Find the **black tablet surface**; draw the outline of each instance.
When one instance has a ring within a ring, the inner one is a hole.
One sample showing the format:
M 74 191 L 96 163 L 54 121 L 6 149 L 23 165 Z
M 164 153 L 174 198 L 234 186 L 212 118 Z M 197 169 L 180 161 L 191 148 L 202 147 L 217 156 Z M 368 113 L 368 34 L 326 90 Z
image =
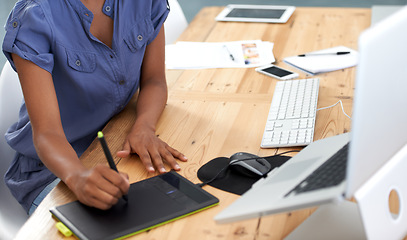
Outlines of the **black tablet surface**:
M 128 196 L 128 203 L 122 199 L 114 206 L 110 209 L 105 211 L 90 207 L 84 205 L 78 201 L 73 202 L 50 209 L 51 213 L 68 228 L 80 239 L 121 239 L 153 228 L 216 205 L 219 201 L 218 199 L 175 172 L 171 171 L 142 181 L 131 184 Z

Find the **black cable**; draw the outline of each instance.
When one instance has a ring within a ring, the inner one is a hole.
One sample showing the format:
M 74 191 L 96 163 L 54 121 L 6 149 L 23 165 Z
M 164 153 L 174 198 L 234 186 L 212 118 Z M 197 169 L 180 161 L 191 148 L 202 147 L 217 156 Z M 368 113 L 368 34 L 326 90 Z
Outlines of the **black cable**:
M 284 152 L 278 154 L 272 155 L 274 156 L 278 156 L 289 153 L 294 152 L 300 152 L 300 150 L 292 150 Z

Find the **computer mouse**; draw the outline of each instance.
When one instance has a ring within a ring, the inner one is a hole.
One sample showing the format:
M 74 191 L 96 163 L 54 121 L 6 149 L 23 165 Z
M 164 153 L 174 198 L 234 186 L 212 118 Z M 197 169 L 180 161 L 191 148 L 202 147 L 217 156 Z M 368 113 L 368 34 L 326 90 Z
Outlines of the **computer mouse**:
M 231 170 L 235 171 L 243 175 L 245 175 L 251 177 L 261 177 L 265 175 L 271 170 L 271 166 L 269 162 L 263 158 L 256 155 L 244 152 L 239 152 L 234 154 L 230 157 L 230 159 L 229 166 Z

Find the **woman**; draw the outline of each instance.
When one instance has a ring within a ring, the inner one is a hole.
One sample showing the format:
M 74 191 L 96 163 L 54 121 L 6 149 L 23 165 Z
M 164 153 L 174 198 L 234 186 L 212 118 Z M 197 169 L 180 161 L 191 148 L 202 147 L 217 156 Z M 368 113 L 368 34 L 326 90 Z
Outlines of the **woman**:
M 128 176 L 124 173 L 117 173 L 105 165 L 89 169 L 85 168 L 78 158 L 96 137 L 97 131 L 101 130 L 111 117 L 120 112 L 138 89 L 139 93 L 136 109 L 137 118 L 123 145 L 123 150 L 117 153 L 117 157 L 126 157 L 131 153 L 137 153 L 149 173 L 157 170 L 161 173 L 166 172 L 163 162 L 167 162 L 175 171 L 180 169 L 176 159 L 186 161 L 185 156 L 162 141 L 155 135 L 155 126 L 166 104 L 167 96 L 164 62 L 164 33 L 163 24 L 169 12 L 168 3 L 164 0 L 22 0 L 17 2 L 6 23 L 6 33 L 3 45 L 3 51 L 19 76 L 25 100 L 21 108 L 19 121 L 8 129 L 6 136 L 8 143 L 17 151 L 16 156 L 5 176 L 5 180 L 12 193 L 28 213 L 32 213 L 44 197 L 60 179 L 71 189 L 83 204 L 101 209 L 107 209 L 114 205 L 122 195 L 127 194 L 129 187 Z

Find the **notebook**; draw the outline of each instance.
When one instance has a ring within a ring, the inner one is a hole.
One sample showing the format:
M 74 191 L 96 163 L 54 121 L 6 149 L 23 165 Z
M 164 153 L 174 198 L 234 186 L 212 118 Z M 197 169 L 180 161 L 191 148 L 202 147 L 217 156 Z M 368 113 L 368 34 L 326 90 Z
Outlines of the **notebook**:
M 359 39 L 360 60 L 357 71 L 354 103 L 352 119 L 352 132 L 330 137 L 313 142 L 271 174 L 255 183 L 251 189 L 215 217 L 217 223 L 226 223 L 264 215 L 291 211 L 323 204 L 339 202 L 346 198 L 351 198 L 358 189 L 375 174 L 396 154 L 407 144 L 407 126 L 404 121 L 407 117 L 407 111 L 403 110 L 407 104 L 405 93 L 407 89 L 407 69 L 405 65 L 407 34 L 405 30 L 407 23 L 407 6 L 400 11 L 364 32 Z M 324 164 L 341 149 L 349 143 L 349 152 L 343 156 L 345 161 L 343 179 L 338 181 L 335 185 L 304 192 L 295 190 L 297 186 L 301 188 L 307 188 L 308 182 L 303 181 Z M 388 206 L 377 206 L 386 208 Z
M 110 209 L 105 211 L 90 207 L 84 205 L 78 201 L 73 202 L 50 209 L 51 213 L 68 228 L 80 239 L 93 239 L 97 240 L 108 239 L 121 239 L 150 229 L 178 219 L 217 205 L 219 201 L 218 199 L 175 172 L 171 171 L 142 181 L 131 184 L 128 196 L 128 202 L 122 199 L 114 206 Z
M 303 57 L 299 56 L 293 56 L 284 58 L 284 62 L 297 68 L 307 73 L 314 75 L 320 73 L 328 72 L 342 69 L 350 67 L 357 65 L 358 59 L 358 52 L 354 50 L 344 46 L 339 46 L 335 47 L 312 52 L 307 54 L 315 54 L 315 55 Z M 338 52 L 350 52 L 349 54 L 339 55 L 331 55 L 325 53 L 335 53 Z M 322 55 L 316 55 L 320 53 Z

